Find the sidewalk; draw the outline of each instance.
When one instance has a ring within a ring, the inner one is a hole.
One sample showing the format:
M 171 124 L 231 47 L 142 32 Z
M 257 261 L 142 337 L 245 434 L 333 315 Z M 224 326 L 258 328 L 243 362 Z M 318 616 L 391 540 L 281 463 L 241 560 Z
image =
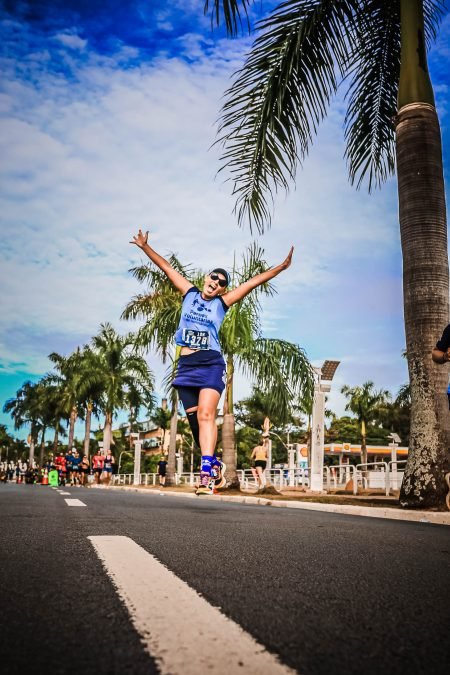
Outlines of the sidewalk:
M 365 496 L 341 495 L 316 495 L 305 493 L 292 494 L 292 491 L 286 490 L 280 495 L 261 496 L 247 491 L 218 493 L 210 496 L 196 496 L 190 486 L 161 488 L 150 486 L 110 486 L 116 490 L 139 492 L 143 494 L 168 494 L 179 497 L 226 502 L 232 502 L 253 505 L 261 505 L 279 508 L 289 508 L 311 510 L 357 516 L 381 518 L 441 525 L 450 525 L 450 512 L 440 512 L 421 510 L 407 510 L 400 508 L 397 497 L 390 497 L 369 495 Z M 91 485 L 95 488 L 108 489 L 104 486 Z

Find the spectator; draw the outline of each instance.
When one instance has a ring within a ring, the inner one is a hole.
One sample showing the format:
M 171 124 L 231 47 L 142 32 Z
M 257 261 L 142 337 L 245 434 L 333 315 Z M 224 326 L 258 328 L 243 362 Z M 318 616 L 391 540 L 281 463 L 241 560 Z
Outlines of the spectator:
M 25 482 L 26 477 L 26 473 L 28 469 L 28 465 L 25 463 L 20 466 L 20 482 L 23 483 Z
M 161 457 L 158 463 L 158 468 L 159 484 L 160 488 L 165 486 L 166 476 L 167 461 L 165 457 L 166 456 L 161 456 Z

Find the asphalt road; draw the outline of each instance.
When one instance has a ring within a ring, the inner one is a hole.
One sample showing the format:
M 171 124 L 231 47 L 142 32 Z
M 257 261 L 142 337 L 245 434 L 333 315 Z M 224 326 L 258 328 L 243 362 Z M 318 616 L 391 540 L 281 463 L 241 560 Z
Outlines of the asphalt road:
M 288 666 L 304 675 L 377 674 L 448 674 L 450 659 L 450 527 L 222 502 L 121 491 L 69 488 L 70 496 L 84 501 L 85 508 L 68 507 L 62 495 L 47 487 L 9 484 L 0 486 L 0 668 L 3 673 L 158 673 L 154 658 L 148 654 L 88 537 L 98 535 L 120 535 L 129 537 L 240 626 Z M 219 643 L 210 647 L 199 642 L 198 649 L 219 648 L 226 659 L 227 645 Z M 177 634 L 174 628 L 173 645 L 176 650 Z

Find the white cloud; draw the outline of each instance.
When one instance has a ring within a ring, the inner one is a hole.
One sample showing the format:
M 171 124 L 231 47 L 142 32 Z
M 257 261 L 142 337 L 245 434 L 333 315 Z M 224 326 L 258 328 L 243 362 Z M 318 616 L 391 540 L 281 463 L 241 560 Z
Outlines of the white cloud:
M 143 259 L 138 250 L 127 243 L 139 226 L 150 230 L 150 240 L 162 255 L 175 250 L 184 261 L 206 269 L 213 263 L 231 266 L 234 251 L 241 252 L 252 236 L 236 227 L 230 188 L 217 177 L 219 149 L 211 149 L 221 98 L 232 72 L 240 65 L 245 41 L 224 41 L 209 49 L 208 58 L 198 46 L 200 38 L 191 34 L 186 41 L 197 60 L 191 64 L 164 55 L 137 68 L 119 68 L 120 62 L 131 54 L 123 52 L 114 58 L 90 54 L 86 63 L 77 65 L 74 81 L 41 70 L 41 62 L 29 82 L 10 77 L 1 98 L 0 175 L 3 187 L 0 202 L 3 235 L 1 249 L 2 306 L 0 332 L 6 362 L 25 362 L 32 372 L 43 368 L 45 355 L 62 347 L 49 341 L 56 336 L 66 336 L 65 345 L 89 338 L 104 320 L 119 326 L 119 316 L 128 299 L 140 290 L 126 270 Z M 278 296 L 264 303 L 263 325 L 270 334 L 299 341 L 313 358 L 341 357 L 342 382 L 357 383 L 373 378 L 378 386 L 399 386 L 405 379 L 405 367 L 399 355 L 404 342 L 401 327 L 400 261 L 394 180 L 373 197 L 349 187 L 343 158 L 341 106 L 332 111 L 298 177 L 296 190 L 277 199 L 273 227 L 261 241 L 271 265 L 283 260 L 292 242 L 296 247 L 293 266 L 276 281 Z M 82 49 L 84 41 L 74 34 L 59 34 L 58 39 L 67 46 Z M 12 326 L 16 335 L 41 335 L 40 342 L 9 338 Z M 236 395 L 246 392 L 242 377 Z M 379 351 L 374 359 L 373 341 Z
M 65 32 L 54 35 L 54 39 L 58 41 L 68 48 L 76 50 L 84 50 L 87 44 L 87 40 L 83 39 L 78 35 L 74 32 Z

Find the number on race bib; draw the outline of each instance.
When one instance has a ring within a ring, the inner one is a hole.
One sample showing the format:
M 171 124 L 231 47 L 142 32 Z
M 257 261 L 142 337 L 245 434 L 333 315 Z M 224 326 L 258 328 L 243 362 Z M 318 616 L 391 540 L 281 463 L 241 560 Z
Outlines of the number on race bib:
M 209 345 L 210 341 L 209 331 L 202 331 L 198 330 L 184 329 L 183 334 L 183 339 L 187 346 L 193 349 L 209 349 Z

